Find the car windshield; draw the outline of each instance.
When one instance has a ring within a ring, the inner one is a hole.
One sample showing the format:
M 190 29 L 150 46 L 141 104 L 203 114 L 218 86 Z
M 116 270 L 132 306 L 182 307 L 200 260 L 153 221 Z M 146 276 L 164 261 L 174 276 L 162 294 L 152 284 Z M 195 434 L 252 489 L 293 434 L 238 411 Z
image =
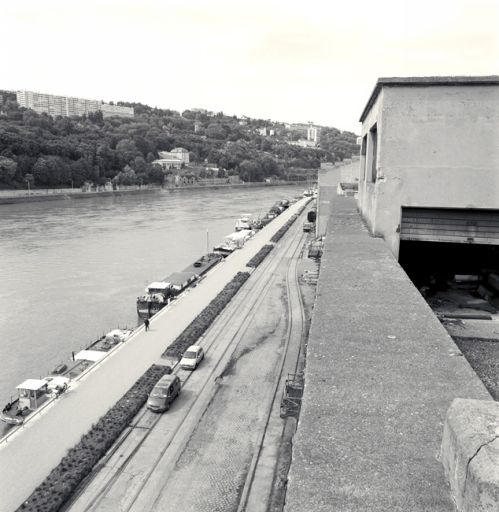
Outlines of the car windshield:
M 151 393 L 151 397 L 158 398 L 162 398 L 167 397 L 167 388 L 154 388 Z
M 197 355 L 198 354 L 194 351 L 188 351 L 184 354 L 184 358 L 191 359 L 195 359 Z

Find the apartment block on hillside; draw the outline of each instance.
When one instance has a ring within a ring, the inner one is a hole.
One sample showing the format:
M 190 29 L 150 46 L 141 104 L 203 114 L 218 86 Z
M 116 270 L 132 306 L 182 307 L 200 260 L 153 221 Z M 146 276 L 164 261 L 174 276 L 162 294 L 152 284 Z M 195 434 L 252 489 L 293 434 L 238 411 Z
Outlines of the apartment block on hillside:
M 52 116 L 64 116 L 62 117 L 87 115 L 90 113 L 101 111 L 104 117 L 114 116 L 129 117 L 134 117 L 134 108 L 103 103 L 101 101 L 39 93 L 31 91 L 17 91 L 16 96 L 18 104 L 22 107 L 31 109 L 39 113 L 46 113 Z

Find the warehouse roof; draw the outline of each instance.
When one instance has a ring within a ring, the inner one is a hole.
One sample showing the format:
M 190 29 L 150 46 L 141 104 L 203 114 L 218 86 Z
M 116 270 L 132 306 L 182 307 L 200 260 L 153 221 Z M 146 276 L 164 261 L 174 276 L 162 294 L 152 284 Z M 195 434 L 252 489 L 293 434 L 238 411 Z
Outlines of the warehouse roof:
M 383 86 L 405 86 L 438 86 L 485 85 L 499 85 L 499 75 L 492 75 L 490 76 L 440 76 L 418 77 L 383 77 L 378 79 L 365 108 L 362 113 L 359 121 L 363 122 L 368 113 L 372 107 Z

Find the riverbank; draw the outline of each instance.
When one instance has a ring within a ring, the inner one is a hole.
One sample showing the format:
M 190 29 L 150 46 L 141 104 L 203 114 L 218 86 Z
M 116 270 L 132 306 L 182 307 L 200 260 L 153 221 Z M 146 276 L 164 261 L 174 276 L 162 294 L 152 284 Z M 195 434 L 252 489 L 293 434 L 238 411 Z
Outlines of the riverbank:
M 302 185 L 307 189 L 307 183 L 296 181 L 277 181 L 273 182 L 258 182 L 231 184 L 211 184 L 195 185 L 173 186 L 146 186 L 129 187 L 116 190 L 108 190 L 83 192 L 78 189 L 61 189 L 53 190 L 49 189 L 41 190 L 32 190 L 28 195 L 28 191 L 20 191 L 0 190 L 0 205 L 5 204 L 9 204 L 26 203 L 48 201 L 80 199 L 88 198 L 117 196 L 149 193 L 163 191 L 171 192 L 185 190 L 247 188 L 283 186 L 297 186 Z

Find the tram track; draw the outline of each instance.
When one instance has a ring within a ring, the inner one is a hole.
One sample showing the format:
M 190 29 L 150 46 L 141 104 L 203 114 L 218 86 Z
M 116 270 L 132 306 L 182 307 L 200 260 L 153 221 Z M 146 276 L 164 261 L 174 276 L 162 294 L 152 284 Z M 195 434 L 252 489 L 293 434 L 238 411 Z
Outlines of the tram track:
M 252 497 L 256 494 L 258 497 L 257 502 L 261 502 L 260 498 L 263 489 L 254 485 L 257 472 L 258 471 L 265 439 L 272 419 L 272 412 L 279 409 L 280 402 L 278 392 L 282 390 L 283 378 L 284 369 L 288 358 L 290 345 L 293 340 L 294 331 L 293 327 L 296 326 L 294 308 L 294 301 L 297 301 L 300 314 L 299 324 L 300 330 L 298 348 L 297 354 L 291 357 L 296 359 L 293 368 L 295 374 L 298 368 L 301 351 L 302 343 L 305 336 L 305 315 L 303 301 L 299 287 L 298 278 L 298 260 L 296 253 L 303 250 L 303 234 L 294 252 L 286 276 L 288 326 L 286 336 L 285 349 L 279 365 L 279 370 L 273 382 L 272 393 L 265 412 L 265 419 L 258 436 L 257 444 L 246 478 L 241 495 L 238 507 L 236 512 L 245 512 Z M 281 432 L 285 425 L 281 421 Z M 254 512 L 255 508 L 250 508 Z M 270 498 L 270 490 L 268 498 Z
M 263 299 L 273 282 L 273 278 L 268 279 L 268 275 L 272 276 L 293 245 L 293 258 L 303 239 L 303 235 L 297 238 L 295 230 L 295 237 L 284 237 L 279 251 L 275 250 L 252 273 L 251 277 L 200 340 L 208 357 L 217 352 L 218 360 L 204 380 L 197 395 L 188 408 L 183 411 L 182 417 L 167 441 L 157 453 L 155 459 L 149 466 L 148 470 L 141 475 L 140 483 L 134 487 L 133 494 L 125 505 L 120 506 L 120 510 L 129 511 L 133 509 L 141 493 L 173 444 L 180 445 L 175 448 L 180 452 L 182 443 L 176 442 L 176 438 L 197 406 L 197 421 L 191 422 L 195 426 L 211 401 L 204 396 L 204 404 L 199 404 L 200 396 L 210 387 L 216 392 L 216 380 L 223 372 L 252 318 L 254 310 Z M 81 510 L 87 512 L 91 510 L 105 510 L 101 506 L 103 502 L 117 484 L 160 423 L 168 420 L 168 416 L 154 414 L 144 408 L 101 461 L 64 510 Z M 90 486 L 106 468 L 109 470 L 106 479 L 90 499 L 81 507 L 77 504 Z M 177 367 L 173 371 L 180 376 L 183 388 L 196 373 L 187 372 Z M 126 455 L 120 455 L 120 450 L 126 450 L 127 441 L 132 442 L 131 435 L 137 436 L 139 428 L 142 434 L 132 441 L 136 443 Z M 227 325 L 237 324 L 236 328 L 227 334 Z M 292 313 L 288 312 L 290 325 L 292 320 Z M 183 435 L 186 443 L 190 434 Z

